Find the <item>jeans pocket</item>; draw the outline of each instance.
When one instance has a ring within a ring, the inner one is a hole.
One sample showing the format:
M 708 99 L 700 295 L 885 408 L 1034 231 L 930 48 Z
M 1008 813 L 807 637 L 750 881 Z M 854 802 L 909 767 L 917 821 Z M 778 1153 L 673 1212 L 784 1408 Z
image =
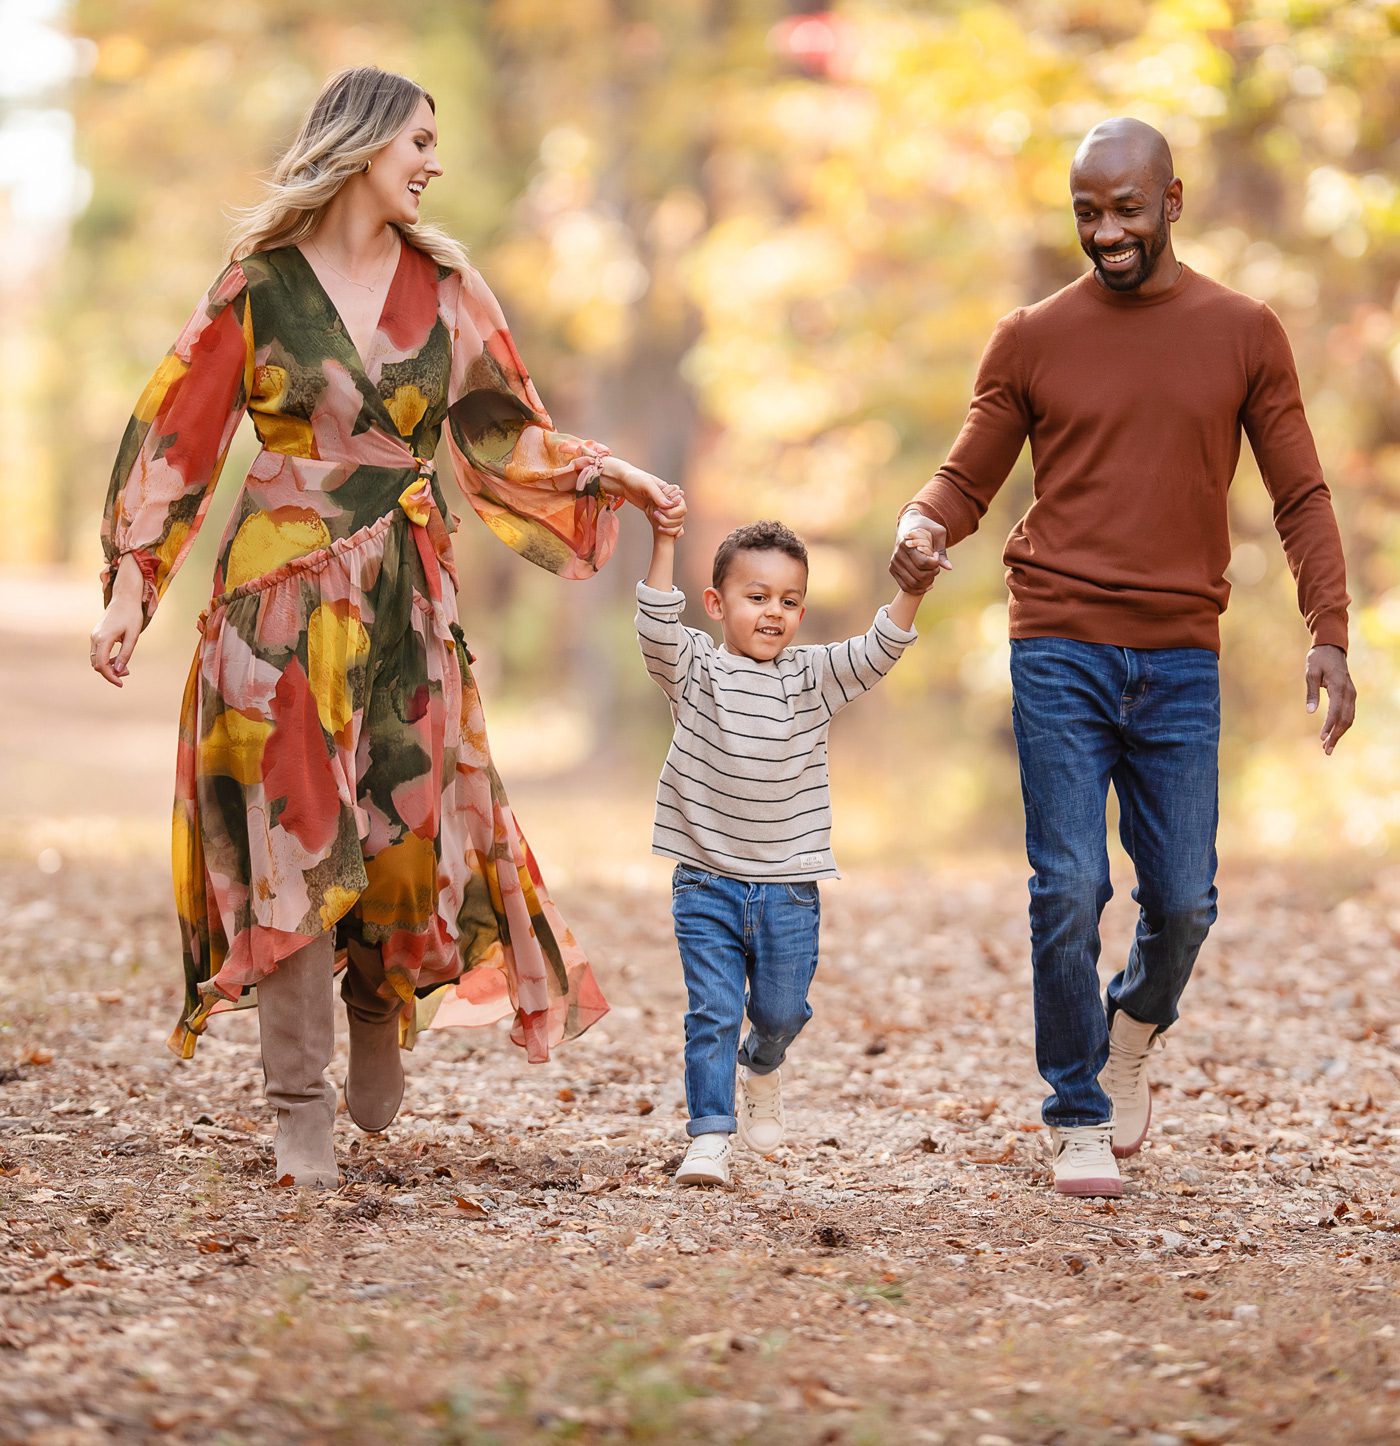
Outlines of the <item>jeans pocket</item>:
M 819 902 L 819 891 L 818 884 L 814 881 L 808 881 L 784 884 L 789 900 L 796 905 L 808 908 L 816 908 Z
M 713 876 L 706 872 L 684 864 L 677 864 L 672 877 L 673 896 L 693 891 L 707 885 Z

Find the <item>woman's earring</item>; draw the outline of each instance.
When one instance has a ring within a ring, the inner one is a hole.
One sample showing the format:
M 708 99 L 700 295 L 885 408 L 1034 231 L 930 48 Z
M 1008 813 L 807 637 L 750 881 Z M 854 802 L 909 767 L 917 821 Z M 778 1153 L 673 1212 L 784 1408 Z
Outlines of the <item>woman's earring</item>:
M 372 167 L 372 159 L 367 161 L 363 171 L 367 174 L 371 171 Z

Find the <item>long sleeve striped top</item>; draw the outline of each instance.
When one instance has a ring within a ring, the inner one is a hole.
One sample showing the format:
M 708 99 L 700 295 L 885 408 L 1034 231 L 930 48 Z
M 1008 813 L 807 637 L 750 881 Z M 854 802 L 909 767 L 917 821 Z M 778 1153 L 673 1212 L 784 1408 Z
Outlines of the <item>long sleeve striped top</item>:
M 898 627 L 882 607 L 867 633 L 835 644 L 789 647 L 771 661 L 756 661 L 729 651 L 704 633 L 681 625 L 684 594 L 638 584 L 636 626 L 645 667 L 671 702 L 675 733 L 659 781 L 652 852 L 725 876 L 762 882 L 793 882 L 839 876 L 832 852 L 827 746 L 830 721 L 841 708 L 880 681 L 917 636 Z

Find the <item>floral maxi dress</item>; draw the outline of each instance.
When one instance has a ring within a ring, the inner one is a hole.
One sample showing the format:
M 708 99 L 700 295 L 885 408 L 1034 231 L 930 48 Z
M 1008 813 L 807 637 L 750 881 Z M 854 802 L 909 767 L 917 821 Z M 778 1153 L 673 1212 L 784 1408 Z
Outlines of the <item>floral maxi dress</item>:
M 495 299 L 475 271 L 444 268 L 404 241 L 368 356 L 362 358 L 307 260 L 295 246 L 254 254 L 226 268 L 149 382 L 127 429 L 113 475 L 103 526 L 106 596 L 123 555 L 140 564 L 147 618 L 193 542 L 242 414 L 249 411 L 262 449 L 243 484 L 219 550 L 213 592 L 182 704 L 174 817 L 174 881 L 185 955 L 186 1002 L 170 1047 L 188 1058 L 211 1013 L 255 1001 L 256 982 L 325 931 L 381 951 L 387 986 L 403 1001 L 400 1041 L 409 1048 L 419 1028 L 514 1019 L 512 1036 L 534 1062 L 608 1010 L 584 955 L 550 900 L 491 762 L 479 697 L 458 618 L 449 513 L 432 464 L 440 439 L 473 510 L 511 549 L 564 578 L 589 578 L 613 551 L 618 523 L 598 481 L 604 447 L 556 432 L 514 347 Z

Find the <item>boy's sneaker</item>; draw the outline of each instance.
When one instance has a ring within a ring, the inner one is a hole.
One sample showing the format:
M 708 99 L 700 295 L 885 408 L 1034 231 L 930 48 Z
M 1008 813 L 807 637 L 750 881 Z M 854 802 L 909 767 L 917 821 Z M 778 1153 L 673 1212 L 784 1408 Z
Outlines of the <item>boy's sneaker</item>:
M 737 1116 L 739 1137 L 748 1148 L 766 1156 L 781 1144 L 786 1131 L 779 1069 L 760 1076 L 745 1068 L 741 1074 Z
M 1109 1059 L 1100 1076 L 1100 1084 L 1112 1101 L 1114 1109 L 1113 1154 L 1119 1158 L 1129 1157 L 1140 1149 L 1146 1137 L 1151 1117 L 1151 1095 L 1145 1067 L 1154 1038 L 1160 1039 L 1156 1025 L 1137 1021 L 1120 1008 L 1114 1016 L 1109 1035 Z
M 710 1132 L 693 1137 L 685 1156 L 674 1177 L 676 1183 L 686 1185 L 725 1185 L 729 1183 L 731 1147 L 729 1134 L 721 1132 Z
M 1079 1127 L 1050 1127 L 1049 1134 L 1052 1152 L 1055 1192 L 1073 1196 L 1119 1197 L 1122 1193 L 1122 1184 L 1112 1145 L 1114 1124 L 1110 1122 Z

